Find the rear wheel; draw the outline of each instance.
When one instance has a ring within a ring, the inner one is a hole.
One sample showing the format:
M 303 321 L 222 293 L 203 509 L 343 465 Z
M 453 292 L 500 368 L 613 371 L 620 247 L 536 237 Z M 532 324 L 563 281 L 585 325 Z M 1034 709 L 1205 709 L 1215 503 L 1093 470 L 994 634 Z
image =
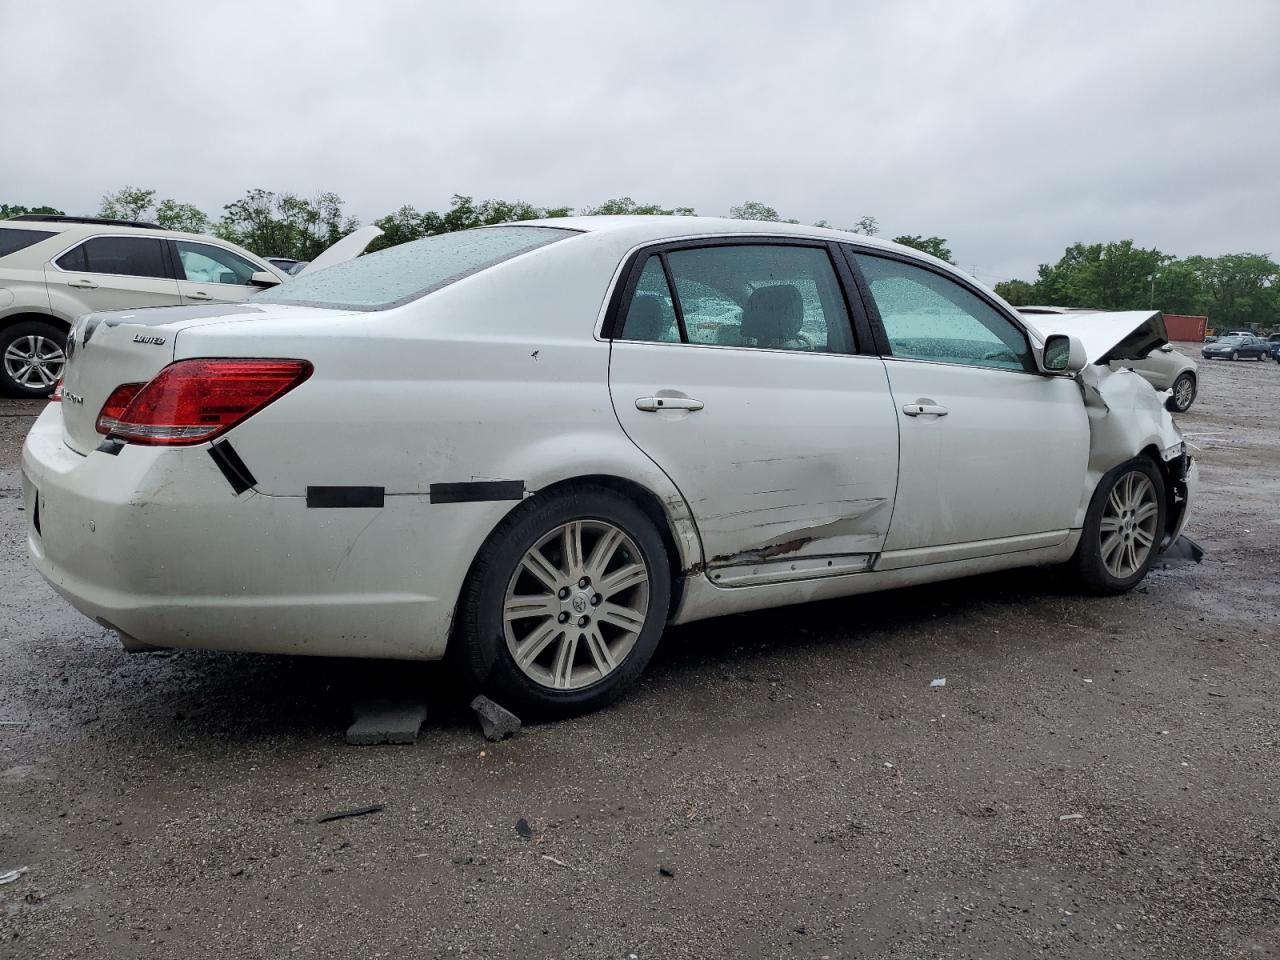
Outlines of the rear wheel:
M 1163 477 L 1155 464 L 1147 457 L 1137 457 L 1114 468 L 1103 477 L 1091 500 L 1081 538 L 1072 562 L 1087 591 L 1097 594 L 1117 594 L 1129 591 L 1144 578 L 1156 556 L 1164 535 L 1166 502 Z
M 1234 361 L 1239 359 L 1239 355 L 1238 351 L 1233 350 L 1230 355 L 1230 359 Z
M 34 320 L 17 323 L 0 331 L 0 390 L 7 394 L 25 397 L 40 397 L 49 395 L 63 374 L 66 361 L 66 332 L 55 324 Z
M 1168 409 L 1174 412 L 1184 412 L 1189 409 L 1196 397 L 1197 387 L 1195 375 L 1188 371 L 1181 374 L 1175 379 L 1170 397 L 1167 403 Z
M 489 538 L 476 559 L 461 598 L 458 628 L 451 642 L 450 659 L 470 685 L 525 717 L 563 716 L 599 708 L 617 698 L 635 681 L 654 651 L 665 625 L 670 598 L 670 568 L 662 538 L 651 519 L 631 500 L 611 490 L 574 486 L 528 502 L 504 520 Z

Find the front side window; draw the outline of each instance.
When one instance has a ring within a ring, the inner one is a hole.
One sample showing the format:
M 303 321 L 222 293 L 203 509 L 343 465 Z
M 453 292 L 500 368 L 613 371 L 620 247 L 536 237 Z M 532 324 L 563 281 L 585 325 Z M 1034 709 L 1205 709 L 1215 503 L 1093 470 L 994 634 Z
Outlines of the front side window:
M 895 260 L 857 253 L 853 255 L 870 289 L 894 357 L 1032 372 L 1037 369 L 1026 336 L 1015 324 L 962 285 L 929 270 Z
M 251 276 L 260 269 L 248 260 L 228 250 L 213 245 L 176 239 L 175 243 L 185 280 L 206 283 L 252 285 Z
M 115 236 L 92 238 L 62 255 L 54 262 L 63 270 L 113 275 L 159 278 L 166 278 L 168 274 L 165 264 L 161 239 L 156 238 Z
M 849 317 L 833 266 L 825 248 L 792 245 L 740 244 L 677 250 L 648 257 L 623 323 L 621 339 L 671 342 L 829 353 L 850 353 L 853 348 Z M 661 264 L 664 256 L 675 286 L 675 296 L 670 290 Z M 674 308 L 677 304 L 684 329 L 679 329 Z
M 454 282 L 551 243 L 577 235 L 578 231 L 559 228 L 523 226 L 493 226 L 431 236 L 372 253 L 303 275 L 253 296 L 250 301 L 273 302 L 358 310 L 380 310 L 394 307 L 434 292 Z

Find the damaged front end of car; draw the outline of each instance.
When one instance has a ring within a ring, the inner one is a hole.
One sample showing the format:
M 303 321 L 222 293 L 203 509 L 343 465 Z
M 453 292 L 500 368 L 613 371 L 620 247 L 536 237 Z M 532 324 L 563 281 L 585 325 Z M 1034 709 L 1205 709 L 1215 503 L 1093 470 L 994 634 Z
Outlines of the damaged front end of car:
M 1198 468 L 1181 432 L 1158 391 L 1146 379 L 1114 361 L 1139 360 L 1169 342 L 1162 315 L 1158 310 L 1101 313 L 1075 313 L 1058 325 L 1056 315 L 1036 316 L 1035 323 L 1044 335 L 1063 334 L 1080 341 L 1088 361 L 1077 375 L 1090 425 L 1090 452 L 1087 489 L 1091 492 L 1109 470 L 1136 456 L 1148 456 L 1159 466 L 1165 480 L 1166 528 L 1160 551 L 1168 549 L 1183 532 L 1198 478 Z

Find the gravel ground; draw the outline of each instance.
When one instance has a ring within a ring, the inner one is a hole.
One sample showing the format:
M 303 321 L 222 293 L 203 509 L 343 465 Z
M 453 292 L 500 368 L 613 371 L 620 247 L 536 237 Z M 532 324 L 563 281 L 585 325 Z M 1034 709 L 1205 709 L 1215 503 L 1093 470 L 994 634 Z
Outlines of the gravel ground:
M 1280 957 L 1280 586 L 1280 367 L 1244 361 L 1202 364 L 1202 396 L 1183 423 L 1202 460 L 1202 493 L 1187 531 L 1208 549 L 1204 564 L 1168 565 L 1128 597 L 1089 600 L 1072 594 L 1053 571 L 1032 571 L 712 621 L 670 631 L 639 689 L 616 708 L 488 745 L 433 666 L 201 653 L 125 655 L 108 633 L 64 605 L 27 565 L 16 460 L 36 405 L 0 401 L 0 870 L 28 865 L 29 873 L 0 887 L 0 956 L 7 957 L 850 957 Z M 433 710 L 417 746 L 349 748 L 341 738 L 354 700 L 427 688 Z M 359 818 L 316 823 L 328 811 L 376 804 L 385 809 Z

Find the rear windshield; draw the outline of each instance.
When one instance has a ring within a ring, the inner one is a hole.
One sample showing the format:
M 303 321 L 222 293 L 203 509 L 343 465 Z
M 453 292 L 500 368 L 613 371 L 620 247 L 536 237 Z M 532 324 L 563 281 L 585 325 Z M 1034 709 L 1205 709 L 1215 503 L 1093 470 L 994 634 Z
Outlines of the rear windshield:
M 456 281 L 537 248 L 573 235 L 578 231 L 533 226 L 506 226 L 480 228 L 428 237 L 357 258 L 295 278 L 253 296 L 250 301 L 306 305 L 363 310 L 380 310 L 394 307 L 426 295 Z
M 0 258 L 23 249 L 55 235 L 55 232 L 20 228 L 5 228 L 0 230 Z

